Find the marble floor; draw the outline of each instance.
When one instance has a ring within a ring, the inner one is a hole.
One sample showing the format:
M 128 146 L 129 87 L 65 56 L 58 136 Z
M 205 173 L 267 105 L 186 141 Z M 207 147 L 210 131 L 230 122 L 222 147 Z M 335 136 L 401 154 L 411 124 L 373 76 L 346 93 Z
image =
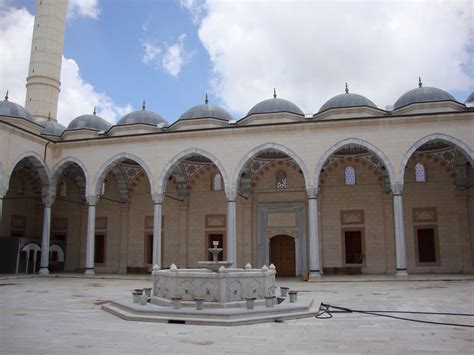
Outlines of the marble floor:
M 201 326 L 135 322 L 124 321 L 101 310 L 100 305 L 108 300 L 121 298 L 133 289 L 150 286 L 150 277 L 100 277 L 91 278 L 63 275 L 59 277 L 0 277 L 0 354 L 164 354 L 185 353 L 210 354 L 217 353 L 242 354 L 473 354 L 474 344 L 474 328 L 467 328 L 411 322 L 356 313 L 347 314 L 335 313 L 331 319 L 310 318 L 280 322 L 230 327 Z M 466 313 L 474 314 L 474 282 L 472 277 L 419 277 L 401 281 L 395 278 L 353 279 L 327 279 L 323 282 L 307 283 L 292 279 L 277 279 L 278 286 L 285 286 L 304 292 L 325 303 L 356 309 L 373 310 L 391 310 Z M 458 323 L 474 325 L 474 317 L 407 314 L 403 316 L 439 322 Z

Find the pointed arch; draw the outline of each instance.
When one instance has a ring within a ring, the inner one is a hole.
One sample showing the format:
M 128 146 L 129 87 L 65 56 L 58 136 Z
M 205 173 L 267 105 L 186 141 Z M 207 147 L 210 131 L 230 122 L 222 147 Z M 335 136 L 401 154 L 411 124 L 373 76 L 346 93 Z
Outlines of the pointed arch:
M 224 167 L 220 161 L 212 154 L 202 149 L 193 147 L 194 148 L 189 148 L 179 153 L 169 160 L 161 172 L 156 190 L 158 194 L 164 194 L 166 187 L 166 183 L 171 172 L 178 162 L 187 157 L 193 155 L 199 155 L 203 156 L 211 161 L 218 169 L 222 176 L 224 184 L 224 191 L 229 187 L 228 175 Z
M 3 196 L 6 192 L 8 188 L 8 186 L 5 186 L 5 184 L 4 171 L 2 162 L 0 162 L 0 197 L 4 197 Z
M 87 196 L 89 191 L 89 174 L 87 169 L 82 161 L 73 157 L 69 156 L 62 159 L 53 167 L 51 175 L 51 183 L 57 187 L 58 181 L 62 174 L 67 168 L 73 164 L 77 165 L 82 171 L 84 175 L 85 181 L 85 196 Z
M 379 148 L 372 144 L 364 140 L 355 138 L 349 138 L 338 142 L 329 148 L 323 155 L 318 162 L 315 169 L 315 176 L 314 185 L 316 189 L 319 187 L 319 183 L 321 171 L 325 163 L 329 158 L 333 154 L 340 149 L 347 145 L 357 145 L 361 146 L 365 148 L 378 157 L 383 163 L 387 171 L 388 176 L 391 184 L 395 184 L 395 176 L 393 167 L 390 160 L 388 158 Z
M 113 164 L 122 160 L 127 159 L 132 160 L 139 164 L 146 174 L 148 178 L 150 186 L 150 191 L 152 195 L 154 192 L 154 178 L 152 173 L 150 169 L 146 163 L 140 158 L 134 154 L 122 152 L 115 155 L 110 158 L 104 162 L 97 172 L 94 179 L 92 184 L 88 190 L 90 195 L 100 195 L 101 184 L 106 175 L 114 168 Z
M 43 161 L 42 157 L 36 152 L 32 151 L 28 151 L 20 155 L 11 163 L 7 174 L 5 178 L 5 186 L 7 190 L 10 183 L 10 179 L 13 172 L 17 165 L 24 159 L 28 159 L 37 170 L 41 181 L 42 186 L 45 187 L 49 185 L 50 181 L 50 172 L 48 167 Z
M 400 165 L 399 171 L 400 177 L 400 182 L 403 183 L 404 181 L 405 170 L 409 160 L 415 151 L 423 145 L 431 141 L 436 140 L 440 140 L 451 143 L 463 153 L 473 167 L 474 165 L 474 152 L 465 143 L 458 139 L 454 137 L 444 134 L 439 133 L 435 133 L 424 137 L 420 139 L 411 146 L 404 155 Z
M 290 149 L 285 146 L 279 144 L 273 143 L 266 143 L 254 148 L 250 151 L 241 159 L 236 168 L 232 181 L 232 190 L 237 191 L 238 184 L 243 170 L 245 165 L 253 158 L 266 150 L 270 149 L 279 151 L 287 155 L 293 159 L 297 163 L 303 174 L 306 188 L 311 188 L 311 182 L 309 172 L 305 164 L 301 158 L 295 153 Z

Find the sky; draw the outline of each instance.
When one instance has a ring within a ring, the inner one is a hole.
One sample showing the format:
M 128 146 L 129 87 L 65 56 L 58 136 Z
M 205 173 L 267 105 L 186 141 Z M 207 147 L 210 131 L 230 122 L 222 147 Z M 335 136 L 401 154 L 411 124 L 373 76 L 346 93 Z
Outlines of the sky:
M 129 112 L 140 109 L 144 99 L 148 110 L 158 113 L 171 123 L 192 106 L 203 103 L 205 94 L 209 94 L 209 102 L 225 108 L 237 119 L 244 117 L 254 104 L 272 97 L 274 87 L 279 97 L 292 101 L 308 114 L 314 114 L 331 97 L 343 93 L 346 81 L 350 91 L 366 96 L 381 108 L 391 105 L 405 92 L 416 87 L 420 75 L 425 86 L 439 87 L 453 94 L 462 103 L 474 89 L 474 6 L 472 1 L 450 0 L 377 1 L 339 0 L 248 1 L 184 0 L 69 0 L 61 78 L 58 119 L 64 126 L 79 115 L 92 112 L 95 105 L 99 115 L 113 123 Z M 9 92 L 10 100 L 24 105 L 26 77 L 30 55 L 35 0 L 0 0 L 0 93 Z

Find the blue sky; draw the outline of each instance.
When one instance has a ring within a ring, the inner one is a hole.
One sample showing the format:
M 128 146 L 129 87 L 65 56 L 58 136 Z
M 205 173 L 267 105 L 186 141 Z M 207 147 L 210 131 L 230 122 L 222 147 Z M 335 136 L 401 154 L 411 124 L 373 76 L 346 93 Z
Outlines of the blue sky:
M 129 0 L 69 0 L 71 5 L 66 30 L 59 114 L 59 121 L 66 124 L 79 114 L 89 113 L 96 104 L 99 114 L 113 123 L 128 111 L 139 109 L 144 98 L 147 103 L 147 109 L 159 113 L 171 123 L 190 107 L 203 102 L 205 93 L 209 93 L 211 103 L 223 106 L 237 119 L 243 117 L 254 104 L 271 97 L 275 86 L 279 96 L 291 100 L 307 113 L 315 113 L 326 100 L 344 91 L 344 83 L 348 81 L 350 91 L 366 96 L 382 108 L 394 103 L 399 96 L 416 86 L 420 74 L 425 85 L 438 87 L 449 91 L 462 103 L 474 89 L 473 80 L 473 13 L 471 1 L 319 1 L 307 1 Z M 10 89 L 12 99 L 22 104 L 28 62 L 31 31 L 35 4 L 33 0 L 0 0 L 0 50 L 2 54 L 0 90 Z

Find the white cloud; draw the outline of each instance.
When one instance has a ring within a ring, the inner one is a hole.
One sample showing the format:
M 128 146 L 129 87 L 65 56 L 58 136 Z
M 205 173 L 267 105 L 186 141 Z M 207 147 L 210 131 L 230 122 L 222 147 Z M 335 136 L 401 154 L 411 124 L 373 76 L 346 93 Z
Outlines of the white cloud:
M 473 53 L 468 51 L 469 44 L 473 42 L 472 9 L 469 1 L 417 2 L 281 1 L 243 1 L 239 3 L 209 0 L 203 6 L 206 10 L 199 24 L 199 37 L 209 54 L 213 68 L 211 83 L 214 91 L 229 109 L 237 113 L 245 114 L 256 102 L 272 96 L 272 89 L 276 87 L 279 95 L 295 102 L 306 112 L 317 112 L 320 106 L 329 98 L 344 91 L 344 82 L 348 82 L 351 91 L 364 95 L 371 99 L 381 108 L 393 103 L 403 93 L 417 86 L 417 79 L 420 74 L 426 86 L 434 86 L 449 90 L 472 90 L 473 80 L 467 73 L 472 73 Z M 196 2 L 182 0 L 181 5 L 195 14 Z
M 98 5 L 98 0 L 69 0 L 68 15 L 72 17 L 77 16 L 81 16 L 90 17 L 96 19 L 100 16 L 100 11 Z
M 162 59 L 162 65 L 165 70 L 171 75 L 175 77 L 180 73 L 182 67 L 189 57 L 187 53 L 185 52 L 183 43 L 186 36 L 185 34 L 181 34 L 178 38 L 177 42 L 173 44 L 166 47 L 166 51 Z
M 10 95 L 10 100 L 24 106 L 26 92 L 25 86 L 29 63 L 34 16 L 24 9 L 18 9 L 0 2 L 0 91 L 1 95 L 9 89 Z M 98 106 L 98 114 L 105 119 L 112 122 L 131 110 L 130 105 L 123 106 L 116 104 L 107 94 L 97 92 L 92 85 L 83 79 L 80 75 L 79 67 L 74 60 L 63 58 L 61 76 L 61 90 L 59 98 L 58 117 L 60 123 L 66 125 L 78 115 L 92 112 L 94 106 Z
M 144 49 L 144 53 L 142 58 L 142 62 L 146 64 L 157 61 L 156 60 L 158 55 L 160 54 L 161 50 L 160 48 L 149 41 L 142 41 L 142 44 Z
M 180 0 L 180 6 L 190 11 L 194 23 L 198 23 L 202 18 L 203 15 L 205 11 L 205 7 L 203 1 L 201 0 Z

